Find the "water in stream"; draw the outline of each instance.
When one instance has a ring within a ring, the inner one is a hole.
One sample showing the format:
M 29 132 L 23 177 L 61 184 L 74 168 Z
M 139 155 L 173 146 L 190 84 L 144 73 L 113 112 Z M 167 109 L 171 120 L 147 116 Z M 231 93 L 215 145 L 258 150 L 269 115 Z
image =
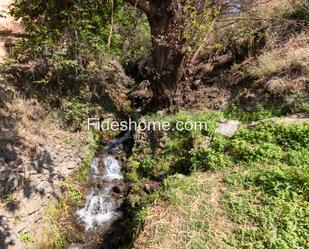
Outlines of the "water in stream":
M 78 223 L 82 224 L 85 233 L 89 234 L 83 244 L 73 244 L 68 248 L 72 249 L 97 248 L 116 248 L 114 247 L 107 247 L 97 242 L 102 240 L 101 234 L 108 233 L 113 224 L 122 217 L 121 205 L 124 203 L 124 193 L 126 188 L 126 184 L 122 172 L 122 158 L 126 155 L 121 145 L 130 139 L 131 133 L 127 132 L 125 136 L 111 140 L 102 151 L 98 152 L 98 156 L 94 158 L 90 167 L 90 174 L 93 183 L 88 195 L 87 195 L 84 206 L 76 211 L 76 216 Z
M 119 161 L 112 156 L 107 156 L 103 158 L 94 158 L 91 167 L 91 175 L 94 180 L 100 179 L 106 182 L 100 189 L 94 186 L 90 193 L 86 198 L 86 202 L 85 207 L 77 211 L 77 217 L 84 222 L 86 231 L 95 230 L 93 229 L 101 228 L 111 222 L 120 217 L 121 217 L 121 213 L 116 210 L 119 206 L 117 202 L 113 197 L 113 189 L 114 185 L 120 183 L 117 181 L 123 180 L 123 176 L 121 172 L 121 167 Z M 104 165 L 102 171 L 98 170 L 100 165 Z

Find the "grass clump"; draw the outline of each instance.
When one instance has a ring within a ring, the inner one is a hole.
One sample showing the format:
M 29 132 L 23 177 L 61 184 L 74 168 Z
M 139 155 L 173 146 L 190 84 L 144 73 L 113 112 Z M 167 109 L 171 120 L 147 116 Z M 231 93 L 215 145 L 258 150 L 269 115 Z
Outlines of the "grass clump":
M 233 119 L 238 120 L 243 122 L 247 122 L 258 121 L 269 118 L 278 117 L 282 116 L 282 115 L 286 114 L 286 111 L 278 107 L 265 107 L 261 105 L 258 105 L 254 110 L 250 111 L 242 111 L 238 109 L 235 105 L 232 105 L 224 111 L 224 116 L 229 119 Z
M 214 211 L 209 201 L 209 196 L 211 188 L 205 176 L 194 175 L 187 178 L 181 179 L 170 177 L 165 180 L 159 193 L 160 201 L 158 197 L 156 204 L 147 209 L 147 212 L 143 208 L 138 217 L 143 218 L 142 223 L 144 227 L 142 234 L 135 242 L 133 248 L 203 248 L 211 236 L 209 232 L 209 224 L 213 218 L 210 214 Z M 199 217 L 205 217 L 201 220 Z M 147 231 L 144 235 L 143 231 Z
M 18 234 L 20 235 L 19 236 L 22 242 L 27 245 L 28 244 L 32 242 L 33 240 L 32 236 L 28 233 L 26 232 L 22 232 Z
M 307 68 L 309 53 L 307 34 L 303 33 L 298 36 L 297 38 L 293 38 L 288 42 L 282 48 L 275 50 L 267 51 L 259 55 L 257 59 L 257 64 L 251 66 L 248 70 L 249 74 L 259 79 L 266 79 L 274 75 L 283 75 L 289 73 L 289 71 L 297 66 L 307 72 Z

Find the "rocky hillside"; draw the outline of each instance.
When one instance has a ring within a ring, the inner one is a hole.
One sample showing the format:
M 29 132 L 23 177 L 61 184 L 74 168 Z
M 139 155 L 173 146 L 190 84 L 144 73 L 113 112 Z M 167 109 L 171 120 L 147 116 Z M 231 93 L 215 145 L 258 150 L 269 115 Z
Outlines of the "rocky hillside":
M 1 243 L 12 248 L 22 248 L 22 241 L 30 231 L 34 231 L 42 226 L 42 220 L 44 209 L 53 198 L 60 199 L 63 191 L 61 185 L 67 177 L 76 171 L 89 151 L 91 144 L 93 144 L 92 134 L 85 131 L 74 133 L 60 129 L 52 118 L 47 116 L 46 111 L 35 99 L 24 99 L 20 94 L 10 87 L 4 78 L 1 78 L 0 87 L 0 93 L 1 101 L 0 114 L 1 118 L 0 125 L 0 167 L 1 203 L 0 207 L 1 211 Z

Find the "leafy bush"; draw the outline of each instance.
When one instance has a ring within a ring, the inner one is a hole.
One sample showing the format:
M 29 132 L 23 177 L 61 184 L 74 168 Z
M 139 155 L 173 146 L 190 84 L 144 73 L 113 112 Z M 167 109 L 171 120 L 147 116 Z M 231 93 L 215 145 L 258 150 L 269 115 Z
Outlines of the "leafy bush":
M 87 119 L 94 110 L 93 109 L 93 108 L 90 104 L 82 103 L 79 99 L 75 98 L 71 98 L 73 99 L 64 99 L 60 110 L 60 117 L 65 127 L 70 127 L 76 129 L 81 129 L 83 124 L 85 124 L 85 123 Z
M 223 153 L 218 152 L 209 148 L 201 148 L 193 152 L 191 160 L 192 164 L 192 167 L 194 171 L 203 171 L 211 169 L 216 169 L 216 170 L 231 166 L 232 164 L 231 158 Z

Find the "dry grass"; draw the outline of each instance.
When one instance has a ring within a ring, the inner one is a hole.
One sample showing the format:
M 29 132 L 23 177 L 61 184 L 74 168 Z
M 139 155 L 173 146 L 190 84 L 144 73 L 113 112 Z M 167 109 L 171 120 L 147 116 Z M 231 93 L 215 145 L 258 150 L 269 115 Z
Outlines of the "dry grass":
M 257 16 L 261 18 L 262 19 L 269 20 L 279 18 L 283 16 L 283 15 L 292 11 L 298 3 L 297 4 L 298 0 L 267 0 L 269 1 L 262 0 L 258 0 L 259 4 L 255 4 L 256 7 L 253 8 L 253 10 Z
M 290 41 L 285 44 L 282 48 L 270 51 L 266 51 L 258 57 L 256 65 L 249 68 L 249 73 L 257 78 L 264 79 L 272 75 L 287 72 L 294 66 L 297 65 L 302 68 L 309 71 L 309 42 L 308 35 L 309 34 L 305 33 L 296 38 L 291 39 Z
M 230 248 L 226 243 L 228 232 L 234 225 L 227 217 L 220 205 L 220 201 L 223 195 L 224 189 L 222 181 L 224 173 L 207 173 L 190 176 L 176 183 L 167 191 L 167 201 L 160 201 L 151 206 L 143 229 L 136 239 L 134 244 L 134 248 L 141 249 L 139 248 L 159 249 L 163 248 L 167 249 L 190 248 L 207 248 L 211 249 L 220 248 Z

